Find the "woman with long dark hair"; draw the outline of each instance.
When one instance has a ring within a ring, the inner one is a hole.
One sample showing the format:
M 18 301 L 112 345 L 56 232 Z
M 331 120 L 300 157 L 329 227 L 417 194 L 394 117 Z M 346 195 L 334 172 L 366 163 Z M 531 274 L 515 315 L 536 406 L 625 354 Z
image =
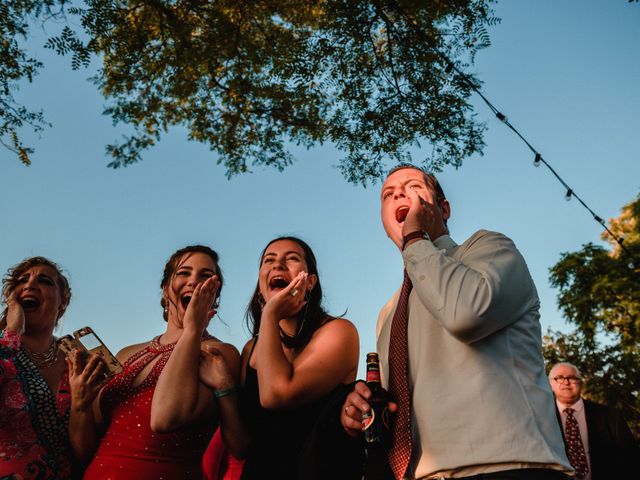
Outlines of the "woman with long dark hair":
M 247 310 L 247 319 L 253 336 L 242 350 L 242 387 L 239 394 L 238 405 L 249 439 L 242 479 L 275 478 L 286 480 L 301 478 L 303 452 L 313 428 L 330 398 L 342 386 L 355 381 L 359 355 L 359 341 L 356 329 L 350 321 L 329 315 L 322 306 L 322 290 L 315 257 L 310 247 L 297 237 L 280 237 L 270 241 L 261 254 L 258 281 Z M 204 383 L 210 383 L 205 367 L 200 373 Z

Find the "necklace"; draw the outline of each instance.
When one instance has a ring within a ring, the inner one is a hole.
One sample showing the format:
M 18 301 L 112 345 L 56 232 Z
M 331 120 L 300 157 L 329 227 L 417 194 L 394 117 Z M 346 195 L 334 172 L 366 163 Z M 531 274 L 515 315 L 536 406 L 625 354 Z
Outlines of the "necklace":
M 34 352 L 25 347 L 24 347 L 32 361 L 37 368 L 42 369 L 49 367 L 57 362 L 59 350 L 58 347 L 58 342 L 53 338 L 51 344 L 46 352 L 42 353 Z
M 173 342 L 166 344 L 161 344 L 160 341 L 161 335 L 160 335 L 153 338 L 149 343 L 146 348 L 150 351 L 156 353 L 161 353 L 167 351 L 173 350 L 177 342 L 177 340 Z

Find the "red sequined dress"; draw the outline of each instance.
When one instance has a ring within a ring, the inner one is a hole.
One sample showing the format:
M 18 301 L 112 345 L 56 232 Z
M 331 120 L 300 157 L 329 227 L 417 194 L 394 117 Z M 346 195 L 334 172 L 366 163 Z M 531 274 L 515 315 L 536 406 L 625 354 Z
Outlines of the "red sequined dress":
M 84 479 L 115 480 L 152 480 L 202 479 L 201 461 L 203 454 L 217 426 L 212 423 L 198 423 L 168 434 L 154 433 L 150 427 L 151 404 L 157 381 L 173 350 L 176 343 L 161 345 L 156 337 L 149 344 L 126 361 L 123 372 L 113 377 L 104 388 L 101 403 L 102 412 L 108 427 L 95 456 L 85 473 Z M 146 378 L 138 385 L 134 385 L 135 380 L 142 369 L 158 358 Z M 180 385 L 176 384 L 175 388 L 179 389 Z

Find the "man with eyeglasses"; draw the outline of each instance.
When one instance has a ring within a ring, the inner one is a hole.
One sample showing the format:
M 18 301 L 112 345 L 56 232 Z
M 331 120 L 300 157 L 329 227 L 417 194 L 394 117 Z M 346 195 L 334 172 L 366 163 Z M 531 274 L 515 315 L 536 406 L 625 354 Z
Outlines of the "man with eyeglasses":
M 581 398 L 581 394 L 584 383 L 578 368 L 570 363 L 563 362 L 555 365 L 549 372 L 549 381 L 556 400 L 558 422 L 562 430 L 568 457 L 576 472 L 576 480 L 596 480 L 626 478 L 640 478 L 640 451 L 633 435 L 620 413 L 612 408 Z

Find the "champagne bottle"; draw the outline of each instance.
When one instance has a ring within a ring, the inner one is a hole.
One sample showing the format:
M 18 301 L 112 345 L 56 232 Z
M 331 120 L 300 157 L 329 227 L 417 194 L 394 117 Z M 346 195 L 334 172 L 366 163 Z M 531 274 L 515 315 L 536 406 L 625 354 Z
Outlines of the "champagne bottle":
M 367 354 L 367 367 L 366 382 L 372 394 L 368 402 L 371 408 L 369 412 L 362 415 L 366 455 L 363 479 L 368 480 L 380 480 L 395 479 L 388 463 L 387 452 L 391 444 L 391 435 L 388 405 L 390 398 L 389 393 L 381 386 L 378 354 L 373 352 Z

